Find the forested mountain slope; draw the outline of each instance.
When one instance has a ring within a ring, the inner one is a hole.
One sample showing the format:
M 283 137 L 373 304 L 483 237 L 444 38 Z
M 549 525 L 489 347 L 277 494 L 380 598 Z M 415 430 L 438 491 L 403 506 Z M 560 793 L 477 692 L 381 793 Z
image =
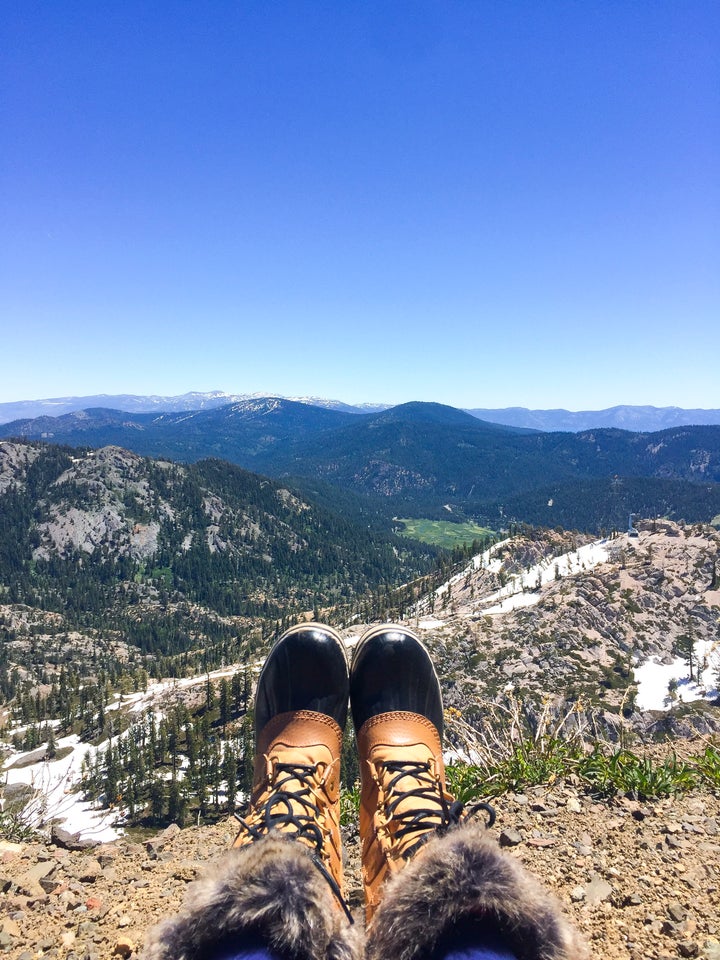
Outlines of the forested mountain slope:
M 150 460 L 116 447 L 79 450 L 39 444 L 0 442 L 0 592 L 4 601 L 62 613 L 84 623 L 144 604 L 158 616 L 179 601 L 205 606 L 216 614 L 239 616 L 282 616 L 290 610 L 346 602 L 376 587 L 411 578 L 434 565 L 435 550 L 350 521 L 295 494 L 290 488 L 219 460 L 206 460 L 187 466 Z
M 604 429 L 573 433 L 543 433 L 483 422 L 463 411 L 437 404 L 409 403 L 376 414 L 350 414 L 270 397 L 192 413 L 131 415 L 101 409 L 3 425 L 0 435 L 34 437 L 85 445 L 119 444 L 138 453 L 192 462 L 204 457 L 219 457 L 276 478 L 295 477 L 366 498 L 369 511 L 386 516 L 470 516 L 495 526 L 514 520 L 596 530 L 624 525 L 630 512 L 709 522 L 720 510 L 720 426 L 678 427 L 651 434 Z

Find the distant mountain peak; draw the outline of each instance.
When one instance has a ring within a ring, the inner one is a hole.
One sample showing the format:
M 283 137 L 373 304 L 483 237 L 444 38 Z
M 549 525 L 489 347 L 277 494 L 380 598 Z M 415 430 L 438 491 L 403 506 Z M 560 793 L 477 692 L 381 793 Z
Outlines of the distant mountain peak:
M 451 406 L 434 402 L 410 401 L 390 408 L 374 416 L 376 420 L 393 421 L 397 420 L 438 423 L 477 423 L 477 418 L 468 413 Z

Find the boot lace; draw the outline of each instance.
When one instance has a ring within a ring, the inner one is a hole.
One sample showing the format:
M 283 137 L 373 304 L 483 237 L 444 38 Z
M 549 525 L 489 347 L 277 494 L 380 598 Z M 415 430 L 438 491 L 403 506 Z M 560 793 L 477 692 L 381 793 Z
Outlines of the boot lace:
M 272 831 L 279 831 L 300 842 L 310 849 L 311 859 L 329 885 L 333 894 L 352 924 L 353 919 L 339 886 L 325 862 L 325 845 L 329 840 L 329 830 L 323 830 L 320 824 L 325 820 L 324 809 L 329 805 L 323 793 L 323 764 L 286 763 L 268 759 L 269 791 L 252 810 L 247 820 L 235 812 L 235 817 L 245 831 L 248 842 L 256 841 L 268 835 Z
M 487 814 L 486 828 L 490 828 L 495 821 L 495 810 L 489 803 L 479 802 L 466 808 L 462 802 L 453 799 L 444 791 L 440 780 L 433 771 L 431 761 L 386 761 L 383 768 L 391 777 L 384 786 L 386 823 L 392 822 L 397 827 L 393 831 L 395 842 L 420 834 L 418 838 L 402 851 L 403 859 L 410 859 L 435 833 L 444 834 L 452 827 L 475 816 L 482 810 Z M 414 786 L 408 787 L 400 785 L 408 777 Z

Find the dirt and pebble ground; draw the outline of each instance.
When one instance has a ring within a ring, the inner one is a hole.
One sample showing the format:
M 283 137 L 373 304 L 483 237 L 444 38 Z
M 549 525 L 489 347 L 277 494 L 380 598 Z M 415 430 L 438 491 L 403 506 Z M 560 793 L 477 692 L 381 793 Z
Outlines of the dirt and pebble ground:
M 720 797 L 703 790 L 650 803 L 623 799 L 597 803 L 581 789 L 566 781 L 500 798 L 496 803 L 497 820 L 492 832 L 510 856 L 518 857 L 553 890 L 590 943 L 591 955 L 609 959 L 691 957 L 720 960 Z M 147 927 L 178 910 L 190 883 L 223 854 L 235 835 L 234 819 L 215 825 L 180 830 L 174 826 L 143 844 L 125 839 L 83 850 L 68 850 L 56 844 L 36 842 L 14 845 L 0 841 L 0 952 L 13 960 L 31 960 L 42 957 L 81 960 L 139 956 Z M 345 827 L 349 901 L 362 923 L 357 831 Z

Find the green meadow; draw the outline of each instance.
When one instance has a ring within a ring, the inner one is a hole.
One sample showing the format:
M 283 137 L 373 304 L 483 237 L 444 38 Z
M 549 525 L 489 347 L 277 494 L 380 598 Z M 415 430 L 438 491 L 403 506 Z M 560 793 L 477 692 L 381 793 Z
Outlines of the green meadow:
M 404 526 L 400 534 L 429 544 L 447 549 L 451 549 L 456 546 L 468 544 L 475 540 L 494 537 L 494 531 L 471 522 L 456 523 L 442 520 L 416 519 L 399 519 Z

